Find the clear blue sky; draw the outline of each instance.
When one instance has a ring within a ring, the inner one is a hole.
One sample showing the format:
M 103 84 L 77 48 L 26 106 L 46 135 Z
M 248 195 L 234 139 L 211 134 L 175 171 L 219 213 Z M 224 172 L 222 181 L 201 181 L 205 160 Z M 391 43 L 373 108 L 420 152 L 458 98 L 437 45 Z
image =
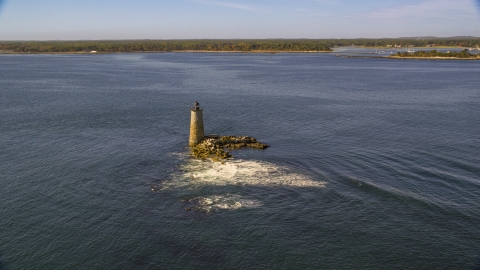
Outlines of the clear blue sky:
M 415 36 L 440 36 L 475 35 L 480 36 L 480 0 L 305 0 L 94 0 L 0 0 L 0 40 L 68 40 L 91 39 L 142 39 L 259 38 L 369 38 Z

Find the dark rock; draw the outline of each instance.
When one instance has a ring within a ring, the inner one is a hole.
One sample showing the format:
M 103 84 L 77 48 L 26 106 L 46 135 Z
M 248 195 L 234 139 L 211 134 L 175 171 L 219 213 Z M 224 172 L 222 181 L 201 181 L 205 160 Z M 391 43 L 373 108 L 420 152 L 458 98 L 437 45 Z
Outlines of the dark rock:
M 254 138 L 246 136 L 239 137 L 233 136 L 222 136 L 218 138 L 207 138 L 201 141 L 200 143 L 193 147 L 191 149 L 193 156 L 198 158 L 205 159 L 210 158 L 215 161 L 219 161 L 225 159 L 233 158 L 229 151 L 224 149 L 239 149 L 249 147 L 259 149 L 264 149 L 268 148 L 268 145 L 259 142 Z

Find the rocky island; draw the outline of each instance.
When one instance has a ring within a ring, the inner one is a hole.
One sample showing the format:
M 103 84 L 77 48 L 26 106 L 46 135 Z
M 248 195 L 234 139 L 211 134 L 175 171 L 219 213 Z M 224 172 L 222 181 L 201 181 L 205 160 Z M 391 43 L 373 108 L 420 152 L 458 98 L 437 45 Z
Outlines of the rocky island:
M 231 150 L 245 148 L 249 147 L 259 149 L 265 149 L 269 147 L 268 145 L 257 141 L 257 139 L 246 136 L 237 137 L 235 136 L 222 136 L 217 138 L 212 138 L 208 137 L 202 140 L 202 141 L 191 148 L 192 155 L 197 158 L 205 159 L 210 158 L 214 161 L 220 161 L 223 159 L 233 158 L 230 152 Z
M 230 153 L 231 150 L 236 149 L 247 148 L 247 147 L 259 149 L 264 149 L 268 148 L 268 145 L 257 141 L 256 139 L 248 136 L 222 136 L 214 135 L 206 136 L 204 135 L 203 112 L 198 102 L 195 102 L 194 105 L 191 109 L 191 113 L 190 134 L 189 143 L 192 155 L 197 158 L 206 159 L 210 158 L 215 161 L 219 161 L 234 157 Z

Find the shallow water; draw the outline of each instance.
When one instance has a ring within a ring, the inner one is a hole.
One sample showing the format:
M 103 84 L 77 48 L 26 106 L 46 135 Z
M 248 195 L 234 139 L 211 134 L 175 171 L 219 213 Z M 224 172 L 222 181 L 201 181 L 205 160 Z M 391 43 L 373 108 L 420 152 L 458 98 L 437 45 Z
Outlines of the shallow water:
M 201 268 L 342 269 L 473 269 L 480 258 L 480 148 L 480 100 L 479 81 L 480 61 L 430 61 L 340 58 L 332 54 L 256 54 L 163 53 L 155 54 L 71 55 L 0 55 L 0 206 L 0 269 L 197 269 Z M 193 160 L 188 153 L 189 108 L 197 99 L 203 107 L 206 133 L 249 135 L 272 146 L 264 151 L 247 149 L 233 152 L 235 159 L 224 164 Z

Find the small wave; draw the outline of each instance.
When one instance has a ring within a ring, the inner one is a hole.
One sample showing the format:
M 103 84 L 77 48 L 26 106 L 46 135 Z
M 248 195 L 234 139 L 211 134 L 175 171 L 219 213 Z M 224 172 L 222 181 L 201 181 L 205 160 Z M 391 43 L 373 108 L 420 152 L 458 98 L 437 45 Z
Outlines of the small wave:
M 234 210 L 242 208 L 255 208 L 260 206 L 263 204 L 259 201 L 246 199 L 238 195 L 232 194 L 227 194 L 223 195 L 215 195 L 203 197 L 197 197 L 189 199 L 183 202 L 188 203 L 194 205 L 185 209 L 188 210 L 195 210 L 205 212 L 217 211 L 222 210 Z
M 310 187 L 325 188 L 327 182 L 316 181 L 305 175 L 296 172 L 292 172 L 290 168 L 276 165 L 269 162 L 236 160 L 230 161 L 223 163 L 198 160 L 191 160 L 186 164 L 180 167 L 182 173 L 174 178 L 170 183 L 165 183 L 165 187 L 194 186 L 205 185 L 224 186 L 228 185 L 273 187 L 276 186 L 301 187 Z

